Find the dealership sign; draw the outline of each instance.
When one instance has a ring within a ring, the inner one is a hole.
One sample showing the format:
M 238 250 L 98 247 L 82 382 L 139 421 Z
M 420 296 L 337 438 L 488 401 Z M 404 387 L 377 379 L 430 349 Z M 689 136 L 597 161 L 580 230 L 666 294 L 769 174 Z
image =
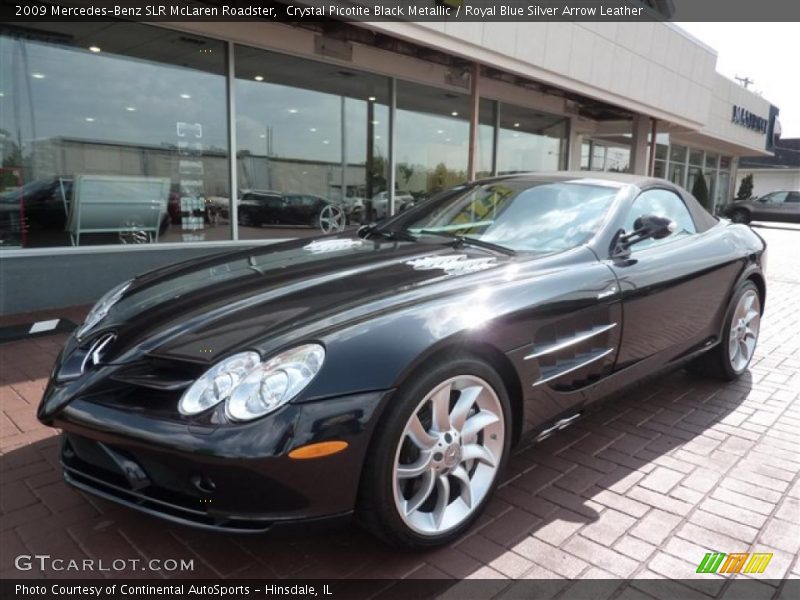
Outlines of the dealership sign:
M 761 133 L 767 133 L 768 120 L 764 118 L 760 117 L 741 107 L 734 105 L 732 108 L 732 122 Z

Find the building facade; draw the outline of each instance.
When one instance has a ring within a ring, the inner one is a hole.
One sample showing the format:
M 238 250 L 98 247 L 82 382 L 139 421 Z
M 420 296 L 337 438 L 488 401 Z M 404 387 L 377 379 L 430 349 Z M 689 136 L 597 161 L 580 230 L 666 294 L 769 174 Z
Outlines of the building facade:
M 145 269 L 237 245 L 262 243 L 318 233 L 320 207 L 333 205 L 352 225 L 388 214 L 448 186 L 482 176 L 526 171 L 591 170 L 650 173 L 692 189 L 699 177 L 705 179 L 711 210 L 730 199 L 739 155 L 768 155 L 777 108 L 715 72 L 716 52 L 669 23 L 577 23 L 569 22 L 447 23 L 380 22 L 289 25 L 250 21 L 215 23 L 37 23 L 0 29 L 0 267 L 3 278 L 0 307 L 7 314 L 90 302 L 111 285 Z M 242 210 L 242 205 L 258 205 L 258 213 Z

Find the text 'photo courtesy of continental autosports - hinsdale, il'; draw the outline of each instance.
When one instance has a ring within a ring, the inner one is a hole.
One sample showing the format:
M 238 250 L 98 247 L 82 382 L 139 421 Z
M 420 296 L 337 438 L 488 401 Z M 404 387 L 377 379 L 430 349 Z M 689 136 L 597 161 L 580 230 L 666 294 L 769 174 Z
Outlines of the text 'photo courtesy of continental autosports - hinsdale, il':
M 755 350 L 766 297 L 764 240 L 747 225 L 713 217 L 683 189 L 662 179 L 613 173 L 559 172 L 495 177 L 448 188 L 390 218 L 352 231 L 255 247 L 190 260 L 141 275 L 113 289 L 100 299 L 60 353 L 38 410 L 39 421 L 64 431 L 61 456 L 65 479 L 78 489 L 175 522 L 227 532 L 262 532 L 285 525 L 350 516 L 390 544 L 411 548 L 452 544 L 476 521 L 492 496 L 506 462 L 523 440 L 542 438 L 582 417 L 615 391 L 680 365 L 701 376 L 732 381 L 747 369 Z

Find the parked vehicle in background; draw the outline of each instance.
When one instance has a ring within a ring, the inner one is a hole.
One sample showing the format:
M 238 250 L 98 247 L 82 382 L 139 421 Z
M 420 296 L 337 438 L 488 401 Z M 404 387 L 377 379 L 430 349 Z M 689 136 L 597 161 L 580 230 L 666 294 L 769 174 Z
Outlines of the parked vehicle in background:
M 739 223 L 748 223 L 752 221 L 776 221 L 800 223 L 800 191 L 774 191 L 757 198 L 753 198 L 745 200 L 736 200 L 724 209 L 723 214 L 734 222 Z
M 265 224 L 282 225 L 305 225 L 315 229 L 319 229 L 324 233 L 343 230 L 346 224 L 346 216 L 342 207 L 323 198 L 309 194 L 290 193 L 286 194 L 265 190 L 254 190 L 244 194 L 238 206 L 238 219 L 241 226 L 260 227 Z
M 389 216 L 389 200 L 387 191 L 382 191 L 373 196 L 371 202 L 371 215 L 366 215 L 366 200 L 358 197 L 348 198 L 347 207 L 346 209 L 350 222 L 364 222 L 377 221 L 385 218 Z M 415 204 L 415 198 L 407 192 L 396 191 L 395 196 L 395 214 L 402 212 Z

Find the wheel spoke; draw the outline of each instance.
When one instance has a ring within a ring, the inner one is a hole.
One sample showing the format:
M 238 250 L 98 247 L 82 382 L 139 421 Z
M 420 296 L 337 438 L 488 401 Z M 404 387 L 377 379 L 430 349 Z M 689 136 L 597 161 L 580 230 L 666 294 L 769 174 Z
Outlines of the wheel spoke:
M 461 430 L 467 417 L 468 413 L 483 390 L 481 386 L 472 386 L 460 391 L 460 395 L 456 404 L 451 412 L 449 417 L 451 426 L 458 431 Z
M 746 325 L 750 325 L 753 319 L 759 316 L 759 312 L 755 310 L 751 309 L 745 314 L 744 319 Z
M 417 461 L 411 464 L 399 464 L 397 468 L 397 477 L 401 479 L 415 478 L 423 474 L 430 469 L 431 453 L 427 452 L 422 454 Z
M 477 460 L 491 467 L 496 467 L 497 463 L 495 457 L 489 449 L 479 444 L 474 443 L 463 446 L 462 451 L 462 461 Z
M 436 444 L 437 438 L 427 432 L 416 414 L 410 420 L 407 426 L 406 433 L 414 444 L 421 450 L 427 450 L 431 448 Z
M 729 357 L 732 363 L 734 362 L 738 353 L 738 341 L 735 332 L 731 331 L 729 338 Z
M 452 475 L 459 480 L 460 488 L 460 494 L 462 499 L 469 509 L 472 505 L 472 494 L 471 481 L 467 472 L 463 465 L 461 465 L 454 470 L 453 469 Z
M 446 511 L 449 504 L 450 488 L 449 480 L 447 475 L 443 475 L 436 478 L 436 483 L 437 497 L 432 515 L 436 529 L 440 528 Z
M 472 440 L 482 429 L 499 421 L 499 418 L 493 413 L 486 410 L 482 410 L 468 418 L 461 429 L 462 439 Z
M 739 342 L 739 349 L 738 356 L 742 361 L 746 362 L 748 358 L 748 348 L 743 340 Z
M 433 410 L 433 425 L 436 430 L 440 432 L 444 432 L 450 430 L 449 410 L 450 398 L 452 386 L 446 385 L 434 395 L 431 399 Z
M 753 293 L 748 293 L 743 304 L 743 308 L 745 313 L 747 313 L 751 308 L 755 299 L 755 294 Z
M 744 353 L 744 357 L 746 361 L 751 359 L 752 357 L 755 346 L 755 337 L 750 338 L 746 337 L 742 341 L 743 346 L 745 351 Z
M 405 514 L 409 515 L 414 512 L 427 500 L 434 488 L 437 479 L 432 471 L 427 471 L 423 477 L 421 486 L 411 499 L 407 500 L 405 504 Z

